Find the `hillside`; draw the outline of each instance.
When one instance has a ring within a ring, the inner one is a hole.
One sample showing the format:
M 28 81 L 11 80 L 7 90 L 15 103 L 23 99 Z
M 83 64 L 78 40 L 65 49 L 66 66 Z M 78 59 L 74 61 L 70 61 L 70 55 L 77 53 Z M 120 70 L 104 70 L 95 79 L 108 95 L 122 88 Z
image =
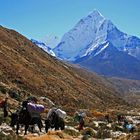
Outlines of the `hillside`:
M 88 109 L 99 108 L 114 107 L 117 105 L 121 105 L 125 104 L 123 100 L 118 97 L 118 93 L 111 89 L 104 86 L 103 82 L 98 82 L 98 77 L 96 74 L 95 78 L 89 79 L 90 75 L 89 73 L 88 77 L 86 72 L 85 74 L 86 76 L 81 76 L 85 73 L 83 71 L 80 75 L 77 68 L 73 68 L 73 66 L 66 63 L 64 63 L 49 55 L 26 38 L 14 30 L 10 30 L 0 26 L 0 92 L 5 93 L 11 91 L 13 91 L 17 93 L 20 99 L 26 98 L 31 95 L 48 97 L 50 99 L 58 106 L 62 106 L 65 110 L 70 111 L 77 108 L 90 108 Z
M 107 84 L 108 87 L 110 83 L 110 86 L 115 88 L 120 94 L 121 92 L 121 96 L 128 102 L 132 104 L 139 105 L 140 101 L 140 81 L 138 80 L 123 79 L 121 78 L 111 77 L 113 78 L 105 78 L 105 80 L 109 82 L 107 82 L 108 86 Z

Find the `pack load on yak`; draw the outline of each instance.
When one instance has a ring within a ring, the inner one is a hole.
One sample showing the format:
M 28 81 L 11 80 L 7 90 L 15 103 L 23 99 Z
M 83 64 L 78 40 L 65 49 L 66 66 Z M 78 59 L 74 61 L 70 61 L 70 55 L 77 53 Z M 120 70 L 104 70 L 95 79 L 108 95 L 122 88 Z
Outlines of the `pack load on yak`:
M 53 107 L 55 108 L 50 109 L 47 115 L 47 119 L 48 118 L 53 114 L 51 113 L 56 113 L 57 116 L 63 119 L 65 119 L 67 115 L 66 112 L 60 109 Z
M 66 112 L 60 109 L 58 109 L 57 108 L 56 113 L 60 118 L 65 119 L 67 115 Z
M 28 111 L 31 113 L 39 113 L 40 114 L 44 112 L 45 108 L 43 105 L 39 104 L 32 103 L 28 103 L 27 106 Z

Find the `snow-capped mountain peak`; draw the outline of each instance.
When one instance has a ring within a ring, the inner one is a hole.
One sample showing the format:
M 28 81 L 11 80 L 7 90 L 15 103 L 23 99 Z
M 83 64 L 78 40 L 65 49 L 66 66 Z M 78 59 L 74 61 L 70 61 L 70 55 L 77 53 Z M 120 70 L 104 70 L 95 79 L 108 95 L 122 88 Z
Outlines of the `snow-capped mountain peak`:
M 99 11 L 95 9 L 96 10 L 94 10 L 88 14 L 89 15 L 85 18 L 91 18 L 95 20 L 99 20 L 97 21 L 104 19 L 104 17 Z
M 87 15 L 87 16 L 83 18 L 76 24 L 75 28 L 79 28 L 79 26 L 83 27 L 84 26 L 88 27 L 89 26 L 93 28 L 96 28 L 94 27 L 98 28 L 98 27 L 105 19 L 101 14 L 101 13 L 96 10 L 93 11 Z
M 63 36 L 60 43 L 55 47 L 53 51 L 54 51 L 57 57 L 70 61 L 74 61 L 79 58 L 84 57 L 89 54 L 93 54 L 92 51 L 97 50 L 98 46 L 99 46 L 105 42 L 109 41 L 114 46 L 120 51 L 123 51 L 137 58 L 138 59 L 140 59 L 140 39 L 136 38 L 137 37 L 130 36 L 125 33 L 121 32 L 111 21 L 105 18 L 96 10 L 95 10 L 89 14 L 78 22 L 73 29 L 72 29 Z M 133 50 L 132 48 L 133 45 Z
M 105 19 L 97 10 L 95 10 L 87 16 L 81 19 L 76 25 L 76 26 L 63 36 L 60 43 L 55 49 L 54 47 L 54 51 L 58 57 L 59 55 L 61 59 L 65 59 L 70 61 L 74 61 L 78 56 L 83 56 L 86 52 L 86 51 L 97 39 L 97 34 L 99 34 L 98 29 L 99 31 L 100 26 L 104 23 Z M 102 33 L 103 35 L 99 35 L 104 37 L 104 35 L 106 33 Z
M 89 12 L 89 15 L 92 15 L 98 17 L 96 16 L 100 17 L 99 16 L 103 17 L 103 15 L 96 9 L 92 10 L 94 11 Z
M 109 31 L 113 30 L 115 27 L 111 21 L 106 19 L 96 10 L 95 10 L 92 12 L 87 16 L 81 19 L 76 25 L 76 26 L 63 36 L 61 42 L 54 50 L 54 51 L 58 57 L 59 56 L 61 59 L 65 59 L 71 61 L 75 61 L 77 58 L 82 57 L 91 53 L 89 52 L 95 50 L 97 46 L 99 46 L 100 43 L 104 43 L 106 41 L 108 32 Z

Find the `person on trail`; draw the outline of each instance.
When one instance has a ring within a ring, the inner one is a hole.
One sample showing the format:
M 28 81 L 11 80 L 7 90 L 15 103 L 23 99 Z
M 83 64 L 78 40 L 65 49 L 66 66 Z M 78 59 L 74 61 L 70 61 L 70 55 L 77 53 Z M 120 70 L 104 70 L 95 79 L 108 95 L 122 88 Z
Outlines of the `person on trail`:
M 118 123 L 121 123 L 123 120 L 124 119 L 122 115 L 121 114 L 117 114 L 117 119 Z
M 82 115 L 79 121 L 79 129 L 78 127 L 79 131 L 83 130 L 84 124 L 85 124 L 84 117 Z
M 8 98 L 7 96 L 3 102 L 3 106 L 2 109 L 3 107 L 3 112 L 4 118 L 8 116 Z
M 85 122 L 84 117 L 85 119 L 86 115 L 85 113 L 80 113 L 76 112 L 74 117 L 74 121 L 80 122 L 79 123 L 78 129 L 79 131 L 83 130 L 83 129 Z
M 130 124 L 126 118 L 124 121 L 123 127 L 130 133 L 133 133 L 135 129 L 135 127 L 132 122 Z

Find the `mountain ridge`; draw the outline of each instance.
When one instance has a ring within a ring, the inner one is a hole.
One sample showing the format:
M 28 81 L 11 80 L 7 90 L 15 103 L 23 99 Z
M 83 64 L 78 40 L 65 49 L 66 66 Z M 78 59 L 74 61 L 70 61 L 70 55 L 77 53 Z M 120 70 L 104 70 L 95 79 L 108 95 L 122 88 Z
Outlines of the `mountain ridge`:
M 95 54 L 91 54 L 90 56 L 86 56 L 86 58 L 81 58 L 81 59 L 74 62 L 74 63 L 79 64 L 80 64 L 86 68 L 92 71 L 93 70 L 98 73 L 102 75 L 105 75 L 109 77 L 113 77 L 117 75 L 118 75 L 121 77 L 132 79 L 137 79 L 139 78 L 140 70 L 139 64 L 140 64 L 138 60 L 134 57 L 129 55 L 128 54 L 121 51 L 118 51 L 116 47 L 115 47 L 110 43 L 106 42 L 107 45 L 102 44 L 104 45 L 102 46 L 107 46 L 103 49 L 101 54 L 96 55 L 96 51 Z M 125 58 L 127 61 L 124 60 L 124 56 Z M 94 58 L 94 62 L 93 60 Z M 119 70 L 118 68 L 119 66 Z

